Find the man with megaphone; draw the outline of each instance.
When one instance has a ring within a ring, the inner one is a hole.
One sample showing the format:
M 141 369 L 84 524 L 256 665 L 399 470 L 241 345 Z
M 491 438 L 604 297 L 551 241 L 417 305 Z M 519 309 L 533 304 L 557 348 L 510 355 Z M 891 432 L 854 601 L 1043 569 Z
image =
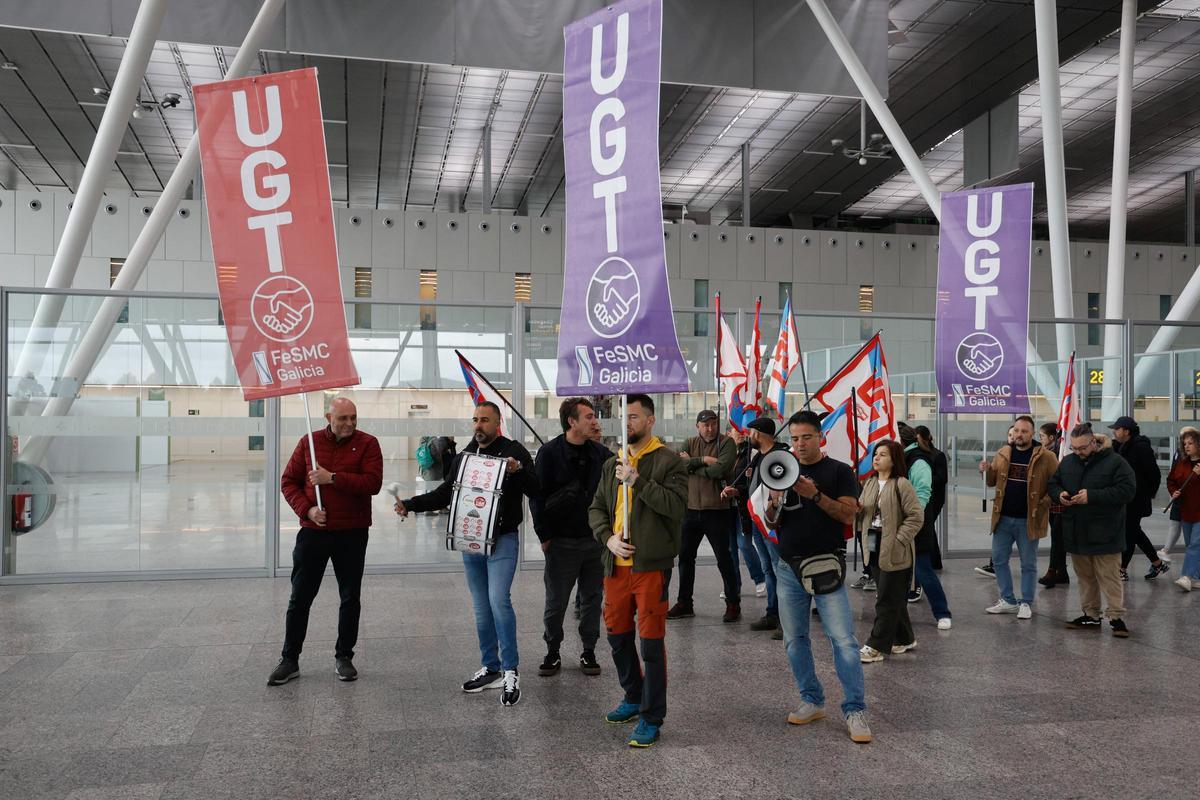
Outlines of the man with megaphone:
M 775 564 L 780 621 L 788 657 L 801 697 L 800 708 L 788 715 L 788 723 L 801 726 L 824 718 L 824 690 L 815 672 L 810 639 L 811 608 L 814 601 L 833 651 L 835 667 L 844 695 L 841 709 L 851 740 L 859 744 L 873 741 L 866 714 L 864 679 L 845 582 L 845 527 L 856 519 L 859 485 L 852 468 L 821 453 L 821 422 L 815 413 L 801 410 L 788 419 L 792 453 L 768 453 L 760 466 L 763 483 L 770 489 L 765 518 L 777 542 Z

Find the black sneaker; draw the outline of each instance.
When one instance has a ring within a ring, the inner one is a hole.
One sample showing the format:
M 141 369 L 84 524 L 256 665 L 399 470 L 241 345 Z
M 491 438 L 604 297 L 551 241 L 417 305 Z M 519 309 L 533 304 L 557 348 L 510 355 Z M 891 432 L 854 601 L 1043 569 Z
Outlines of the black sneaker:
M 915 590 L 908 592 L 907 599 L 907 603 L 917 603 L 921 601 L 923 595 L 922 590 L 919 586 Z
M 1119 638 L 1128 638 L 1130 633 L 1125 623 L 1120 619 L 1112 619 L 1110 622 L 1113 636 Z
M 561 658 L 557 652 L 552 652 L 547 654 L 538 669 L 538 675 L 544 677 L 555 675 L 561 670 Z
M 990 561 L 985 565 L 974 567 L 975 572 L 986 577 L 995 577 L 995 572 L 993 563 Z
M 478 693 L 488 689 L 500 688 L 502 682 L 503 676 L 500 671 L 495 671 L 484 668 L 478 671 L 472 678 L 462 684 L 462 688 L 465 693 Z
M 762 618 L 751 623 L 749 627 L 753 631 L 773 631 L 779 627 L 778 616 L 765 614 Z
M 271 672 L 267 682 L 268 686 L 282 685 L 294 678 L 299 677 L 299 670 L 298 661 L 289 659 L 281 659 L 275 669 Z
M 358 676 L 358 672 L 354 666 L 350 658 L 337 658 L 336 663 L 335 674 L 340 681 L 355 681 Z
M 689 618 L 695 616 L 694 609 L 691 604 L 685 604 L 678 602 L 670 608 L 667 613 L 667 618 L 672 619 Z
M 1152 564 L 1148 573 L 1144 576 L 1145 580 L 1155 580 L 1159 575 L 1164 574 L 1168 571 L 1170 567 L 1168 563 L 1164 561 L 1161 561 L 1157 566 Z
M 1081 616 L 1067 622 L 1065 627 L 1078 630 L 1100 630 L 1101 626 L 1101 619 L 1091 617 L 1087 615 L 1081 615 Z
M 519 701 L 521 696 L 519 675 L 517 670 L 505 670 L 502 679 L 503 689 L 501 697 L 501 701 L 503 706 L 511 706 L 516 705 Z
M 851 588 L 863 589 L 871 579 L 868 573 L 864 572 L 860 576 L 856 581 L 851 584 Z
M 771 640 L 782 640 L 783 636 L 782 627 L 778 627 L 771 633 Z
M 593 676 L 601 675 L 601 667 L 596 658 L 593 650 L 586 650 L 579 656 L 579 663 L 581 671 L 586 675 Z
M 1120 568 L 1120 580 L 1123 582 L 1128 582 L 1129 580 L 1128 570 L 1125 568 Z

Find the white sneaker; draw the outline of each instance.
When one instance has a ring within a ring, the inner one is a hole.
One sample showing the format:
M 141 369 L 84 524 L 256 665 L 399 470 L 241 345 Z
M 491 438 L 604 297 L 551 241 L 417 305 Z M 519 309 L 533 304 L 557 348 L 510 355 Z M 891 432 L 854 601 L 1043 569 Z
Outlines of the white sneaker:
M 899 655 L 911 650 L 915 650 L 917 647 L 917 643 L 915 640 L 911 643 L 906 645 L 893 645 L 890 652 L 894 655 Z
M 990 614 L 1010 614 L 1015 613 L 1019 610 L 1019 606 L 1014 603 L 1009 603 L 1002 598 L 995 604 L 987 608 L 986 612 Z
M 1176 585 L 1180 587 L 1183 591 L 1188 592 L 1192 591 L 1193 585 L 1191 579 L 1187 576 L 1182 576 L 1175 581 Z
M 722 600 L 726 600 L 726 596 L 724 592 L 723 591 L 719 594 L 719 598 Z
M 1031 606 L 1027 603 L 1020 603 L 1019 608 L 1016 615 L 1018 620 L 1026 620 L 1031 619 L 1032 615 Z
M 1157 551 L 1157 554 L 1162 561 L 1165 562 L 1170 563 L 1172 560 L 1167 550 L 1165 548 Z
M 757 583 L 755 586 L 755 595 L 758 597 L 762 597 L 766 596 L 767 592 L 767 586 L 765 582 L 761 583 Z
M 937 630 L 950 630 L 952 626 L 952 622 L 951 618 L 942 618 L 937 621 Z

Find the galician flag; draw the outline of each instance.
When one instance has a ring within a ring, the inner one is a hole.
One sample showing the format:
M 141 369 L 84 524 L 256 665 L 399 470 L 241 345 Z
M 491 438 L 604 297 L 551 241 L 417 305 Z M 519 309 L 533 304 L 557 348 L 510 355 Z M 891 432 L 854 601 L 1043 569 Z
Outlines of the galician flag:
M 794 318 L 789 294 L 786 299 L 781 318 L 780 333 L 766 373 L 767 385 L 763 398 L 763 408 L 783 420 L 786 403 L 785 391 L 791 374 L 799 364 L 802 356 L 798 344 L 798 334 Z

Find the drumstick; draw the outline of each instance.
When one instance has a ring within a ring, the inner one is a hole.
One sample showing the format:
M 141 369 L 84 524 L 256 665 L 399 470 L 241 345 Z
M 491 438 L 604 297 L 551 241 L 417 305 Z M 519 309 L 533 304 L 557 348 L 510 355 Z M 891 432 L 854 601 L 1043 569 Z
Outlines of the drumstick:
M 1195 476 L 1195 472 L 1191 472 L 1185 481 L 1178 490 L 1181 497 L 1183 492 L 1187 487 Z M 1167 513 L 1173 504 L 1178 498 L 1176 497 L 1172 497 L 1166 506 L 1162 509 L 1163 513 Z

